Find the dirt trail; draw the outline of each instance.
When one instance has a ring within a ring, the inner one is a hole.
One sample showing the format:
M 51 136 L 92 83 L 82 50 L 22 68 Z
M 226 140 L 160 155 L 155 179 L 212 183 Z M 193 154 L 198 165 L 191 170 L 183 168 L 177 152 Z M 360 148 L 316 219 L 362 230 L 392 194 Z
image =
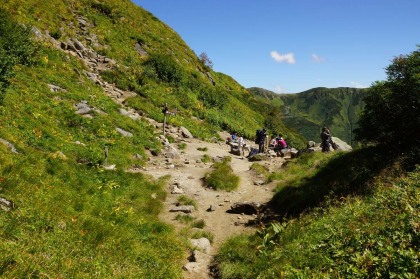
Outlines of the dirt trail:
M 176 220 L 177 212 L 169 212 L 170 208 L 174 207 L 180 194 L 171 194 L 171 187 L 176 181 L 184 193 L 182 194 L 196 201 L 198 207 L 191 215 L 198 220 L 205 220 L 204 230 L 211 233 L 214 237 L 210 250 L 207 254 L 212 257 L 217 254 L 221 244 L 233 235 L 246 232 L 253 233 L 257 228 L 245 225 L 250 219 L 255 220 L 256 216 L 240 214 L 232 214 L 227 212 L 235 202 L 257 202 L 264 203 L 270 200 L 273 195 L 274 184 L 256 185 L 262 183 L 264 179 L 249 169 L 252 164 L 247 158 L 231 154 L 229 146 L 225 144 L 204 142 L 197 139 L 186 139 L 187 148 L 180 153 L 180 159 L 172 160 L 160 156 L 152 157 L 147 166 L 145 172 L 155 178 L 171 175 L 167 187 L 168 195 L 164 205 L 164 209 L 160 216 L 162 220 L 173 225 L 178 230 L 188 226 Z M 205 153 L 213 158 L 217 157 L 232 156 L 231 163 L 234 173 L 240 177 L 240 184 L 237 190 L 233 192 L 217 191 L 203 187 L 202 177 L 209 171 L 212 164 L 199 162 Z M 207 271 L 210 262 L 206 262 L 205 267 L 194 271 L 184 272 L 184 278 L 211 278 Z M 280 168 L 284 158 L 273 158 L 258 163 L 265 165 L 271 170 Z M 196 148 L 207 148 L 207 151 L 200 151 Z M 211 206 L 215 211 L 208 211 Z

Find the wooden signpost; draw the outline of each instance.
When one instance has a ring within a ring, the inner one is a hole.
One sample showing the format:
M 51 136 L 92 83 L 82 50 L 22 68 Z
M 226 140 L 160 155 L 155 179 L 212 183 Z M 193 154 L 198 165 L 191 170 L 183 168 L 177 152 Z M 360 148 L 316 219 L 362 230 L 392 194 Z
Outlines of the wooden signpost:
M 162 112 L 164 115 L 163 131 L 163 135 L 165 135 L 166 131 L 166 120 L 167 115 L 174 115 L 177 113 L 169 111 L 167 104 L 166 102 L 165 105 L 162 111 Z

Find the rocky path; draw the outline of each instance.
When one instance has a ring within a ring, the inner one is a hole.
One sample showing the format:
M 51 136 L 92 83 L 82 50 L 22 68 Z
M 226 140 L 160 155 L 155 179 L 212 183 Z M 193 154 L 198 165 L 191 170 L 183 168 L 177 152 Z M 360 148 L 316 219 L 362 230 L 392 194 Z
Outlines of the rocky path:
M 206 253 L 200 253 L 199 260 L 189 263 L 187 259 L 184 268 L 184 278 L 210 278 L 209 269 L 213 256 L 217 254 L 220 246 L 227 238 L 240 233 L 253 233 L 257 229 L 252 226 L 247 226 L 248 220 L 256 220 L 256 215 L 234 214 L 227 212 L 235 203 L 250 202 L 266 203 L 273 195 L 274 184 L 264 184 L 264 178 L 259 176 L 249 168 L 253 164 L 241 156 L 230 154 L 230 147 L 222 143 L 209 143 L 194 139 L 188 139 L 184 141 L 188 147 L 180 153 L 179 159 L 167 159 L 164 152 L 161 156 L 152 157 L 144 171 L 156 179 L 169 174 L 170 178 L 167 187 L 168 195 L 164 205 L 164 209 L 160 217 L 164 221 L 173 225 L 179 231 L 188 225 L 184 224 L 174 219 L 180 212 L 169 212 L 175 206 L 180 195 L 185 195 L 196 202 L 197 208 L 190 215 L 198 220 L 204 220 L 205 226 L 202 230 L 211 233 L 214 237 L 211 247 L 204 249 Z M 202 180 L 205 174 L 211 170 L 212 163 L 204 163 L 200 161 L 204 154 L 216 159 L 226 156 L 232 156 L 231 163 L 234 173 L 240 177 L 240 186 L 235 192 L 217 191 L 204 187 Z M 265 161 L 259 162 L 271 170 L 280 168 L 284 158 L 272 158 Z M 183 193 L 173 193 L 175 184 L 178 191 Z M 198 148 L 207 148 L 207 151 L 199 151 Z
M 159 156 L 151 156 L 147 166 L 143 169 L 133 169 L 127 171 L 140 172 L 156 178 L 169 175 L 170 177 L 167 187 L 168 195 L 161 216 L 162 220 L 171 224 L 179 231 L 188 226 L 174 219 L 180 212 L 170 212 L 177 202 L 178 196 L 183 195 L 196 201 L 197 207 L 190 215 L 197 220 L 203 220 L 205 224 L 204 231 L 211 233 L 214 237 L 212 244 L 195 252 L 195 261 L 188 260 L 186 255 L 184 269 L 184 279 L 203 279 L 212 278 L 209 271 L 213 256 L 217 254 L 221 244 L 231 236 L 241 233 L 255 233 L 256 227 L 246 226 L 248 221 L 257 219 L 255 215 L 234 214 L 226 212 L 236 203 L 247 202 L 253 202 L 266 203 L 272 196 L 273 184 L 263 184 L 264 178 L 260 177 L 250 170 L 251 162 L 240 156 L 230 154 L 230 147 L 223 143 L 211 143 L 192 138 L 184 139 L 178 127 L 169 127 L 175 131 L 177 142 L 169 146 L 180 155 L 173 158 L 164 153 Z M 134 120 L 144 118 L 135 110 L 126 106 L 124 102 L 126 98 L 137 94 L 134 92 L 121 90 L 114 85 L 103 80 L 100 74 L 102 71 L 112 69 L 118 63 L 107 57 L 102 56 L 95 52 L 92 47 L 85 45 L 75 38 L 60 42 L 51 37 L 48 32 L 43 33 L 37 29 L 33 31 L 38 39 L 48 41 L 54 46 L 83 61 L 88 70 L 82 71 L 87 77 L 103 88 L 105 94 L 120 105 L 120 113 Z M 232 156 L 231 163 L 234 173 L 240 177 L 240 184 L 238 189 L 233 192 L 217 191 L 203 187 L 202 179 L 211 169 L 212 162 L 206 163 L 200 162 L 205 154 L 214 159 Z M 79 16 L 76 33 L 81 37 L 90 38 L 84 42 L 91 46 L 99 44 L 97 36 L 89 31 L 90 24 L 85 17 Z M 83 100 L 75 106 L 76 112 L 86 117 L 93 117 L 90 112 L 98 109 L 89 105 L 87 101 Z M 266 165 L 270 170 L 279 169 L 284 159 L 275 157 L 259 163 Z M 50 91 L 65 91 L 65 88 L 61 88 L 53 84 L 49 84 Z M 182 151 L 176 149 L 176 144 L 185 143 L 187 148 Z M 160 124 L 150 119 L 146 119 L 158 129 Z M 117 127 L 115 128 L 125 137 L 128 133 Z M 173 194 L 175 185 L 182 193 Z M 196 148 L 207 148 L 207 151 L 200 151 Z M 226 138 L 228 134 L 223 134 L 221 138 Z M 166 139 L 161 137 L 162 142 Z

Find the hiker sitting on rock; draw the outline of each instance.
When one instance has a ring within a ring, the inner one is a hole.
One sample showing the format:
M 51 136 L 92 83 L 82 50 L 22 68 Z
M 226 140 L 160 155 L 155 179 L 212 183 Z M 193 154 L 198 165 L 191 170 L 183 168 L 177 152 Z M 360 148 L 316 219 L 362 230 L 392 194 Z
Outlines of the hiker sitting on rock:
M 277 140 L 275 136 L 273 135 L 272 139 L 270 140 L 269 149 L 271 150 L 275 150 L 277 145 Z
M 280 133 L 276 139 L 277 141 L 277 145 L 275 150 L 277 154 L 277 156 L 279 156 L 283 157 L 286 152 L 288 148 L 288 144 L 287 143 L 283 138 L 281 134 Z

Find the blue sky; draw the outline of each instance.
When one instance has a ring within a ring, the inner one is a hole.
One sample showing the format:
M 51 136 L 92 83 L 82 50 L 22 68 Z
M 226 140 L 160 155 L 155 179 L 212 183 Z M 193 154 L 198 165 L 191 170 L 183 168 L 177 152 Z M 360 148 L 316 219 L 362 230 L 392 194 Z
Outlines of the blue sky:
M 146 9 L 168 25 L 183 38 L 187 45 L 198 55 L 204 51 L 214 64 L 213 70 L 229 75 L 245 87 L 259 87 L 279 93 L 297 93 L 316 87 L 369 87 L 374 81 L 387 79 L 384 68 L 390 64 L 393 57 L 414 51 L 420 43 L 420 0 L 252 0 L 133 0 L 134 3 Z

